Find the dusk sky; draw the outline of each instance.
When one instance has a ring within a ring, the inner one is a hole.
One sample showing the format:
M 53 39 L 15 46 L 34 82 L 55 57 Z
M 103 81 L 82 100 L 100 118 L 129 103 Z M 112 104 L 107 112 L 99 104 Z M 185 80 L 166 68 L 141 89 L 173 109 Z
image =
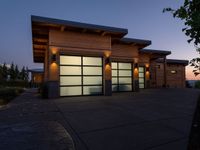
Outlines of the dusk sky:
M 9 63 L 13 62 L 21 66 L 27 66 L 30 68 L 39 68 L 43 67 L 41 64 L 33 63 L 32 41 L 31 26 L 31 15 L 35 15 L 40 16 L 60 19 L 109 26 L 127 28 L 129 33 L 125 37 L 145 39 L 152 41 L 152 45 L 146 48 L 162 50 L 169 50 L 173 53 L 167 58 L 176 59 L 185 59 L 190 60 L 195 57 L 198 57 L 198 53 L 195 50 L 193 44 L 187 44 L 187 38 L 181 30 L 184 26 L 182 21 L 178 19 L 174 19 L 170 13 L 162 13 L 163 8 L 167 7 L 178 8 L 185 0 L 31 0 L 0 0 L 0 18 L 1 22 L 0 29 L 0 63 Z M 196 78 L 192 77 L 192 69 L 187 68 L 187 79 L 195 79 L 200 79 L 200 75 Z

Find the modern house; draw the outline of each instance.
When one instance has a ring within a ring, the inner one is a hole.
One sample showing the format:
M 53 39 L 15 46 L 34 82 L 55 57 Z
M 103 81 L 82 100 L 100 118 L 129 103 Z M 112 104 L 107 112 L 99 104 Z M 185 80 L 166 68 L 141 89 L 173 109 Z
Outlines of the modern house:
M 166 57 L 172 53 L 170 51 L 146 49 L 143 49 L 150 45 L 151 41 L 147 40 L 128 38 L 123 37 L 128 33 L 128 29 L 89 24 L 41 17 L 35 16 L 31 16 L 32 26 L 33 58 L 35 63 L 44 63 L 44 81 L 48 88 L 48 98 L 63 96 L 98 95 L 112 95 L 112 92 L 133 91 L 137 91 L 144 88 L 169 87 L 185 87 L 185 67 L 189 62 L 185 60 L 167 60 Z

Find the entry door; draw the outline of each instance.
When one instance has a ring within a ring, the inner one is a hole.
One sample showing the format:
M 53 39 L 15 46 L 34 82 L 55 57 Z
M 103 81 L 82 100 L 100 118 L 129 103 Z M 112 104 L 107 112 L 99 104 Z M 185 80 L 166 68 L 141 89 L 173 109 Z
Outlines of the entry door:
M 102 94 L 103 92 L 102 67 L 102 58 L 100 57 L 93 57 L 75 56 L 71 56 L 61 55 L 60 58 L 60 96 L 68 96 L 89 95 L 95 95 Z
M 112 62 L 112 91 L 132 91 L 132 63 L 116 62 Z
M 139 67 L 139 88 L 141 89 L 145 88 L 145 67 Z

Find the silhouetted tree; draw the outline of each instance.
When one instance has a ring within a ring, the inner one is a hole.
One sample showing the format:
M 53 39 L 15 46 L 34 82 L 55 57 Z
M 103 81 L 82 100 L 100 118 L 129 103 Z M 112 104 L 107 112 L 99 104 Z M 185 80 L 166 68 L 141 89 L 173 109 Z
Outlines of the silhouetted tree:
M 26 76 L 26 71 L 24 65 L 23 68 L 21 70 L 20 74 L 20 78 L 21 80 L 25 80 Z
M 181 30 L 189 37 L 188 41 L 189 43 L 193 41 L 197 51 L 200 55 L 200 46 L 199 48 L 200 42 L 200 0 L 185 0 L 183 6 L 182 6 L 176 10 L 175 10 L 171 8 L 166 8 L 162 11 L 164 12 L 169 11 L 167 12 L 172 12 L 174 18 L 179 18 L 184 21 L 185 27 Z M 200 74 L 200 58 L 197 57 L 197 58 L 192 59 L 190 62 L 191 66 L 195 67 L 193 71 L 195 75 L 196 76 Z
M 6 80 L 8 76 L 8 67 L 7 69 L 6 63 L 4 63 L 2 69 L 2 74 L 3 80 Z
M 29 80 L 29 75 L 28 68 L 27 66 L 25 72 L 25 76 L 24 80 L 27 81 Z
M 20 73 L 17 65 L 15 65 L 15 72 L 14 70 L 15 76 L 15 80 L 18 79 L 19 79 L 19 75 Z
M 14 64 L 12 62 L 10 69 L 9 68 L 10 79 L 15 80 L 15 71 Z

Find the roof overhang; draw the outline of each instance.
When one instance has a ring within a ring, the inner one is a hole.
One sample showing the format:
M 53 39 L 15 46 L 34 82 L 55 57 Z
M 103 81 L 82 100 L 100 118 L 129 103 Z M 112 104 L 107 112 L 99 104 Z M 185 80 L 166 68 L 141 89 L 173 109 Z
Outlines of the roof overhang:
M 48 47 L 46 46 L 48 45 L 49 31 L 50 29 L 62 31 L 72 31 L 85 33 L 98 34 L 103 36 L 108 35 L 109 35 L 113 38 L 111 39 L 119 39 L 126 35 L 128 32 L 128 30 L 123 28 L 120 28 L 105 26 L 91 24 L 76 22 L 64 20 L 55 19 L 37 16 L 31 16 L 32 28 L 32 36 L 33 48 L 33 52 L 34 62 L 44 62 L 45 51 Z
M 168 59 L 166 60 L 167 64 L 175 64 L 187 66 L 189 62 L 188 60 L 184 60 L 172 59 Z M 163 60 L 162 59 L 158 59 L 157 61 L 156 59 L 156 62 L 161 63 L 163 63 Z
M 156 59 L 166 57 L 166 56 L 171 54 L 171 51 L 161 50 L 147 49 L 141 49 L 140 52 L 142 54 L 148 54 L 150 57 L 150 59 Z
M 117 44 L 116 43 L 129 45 L 138 46 L 139 48 L 143 48 L 147 46 L 151 45 L 151 41 L 149 40 L 140 39 L 130 38 L 124 38 L 120 39 L 116 39 L 113 43 L 113 44 Z

